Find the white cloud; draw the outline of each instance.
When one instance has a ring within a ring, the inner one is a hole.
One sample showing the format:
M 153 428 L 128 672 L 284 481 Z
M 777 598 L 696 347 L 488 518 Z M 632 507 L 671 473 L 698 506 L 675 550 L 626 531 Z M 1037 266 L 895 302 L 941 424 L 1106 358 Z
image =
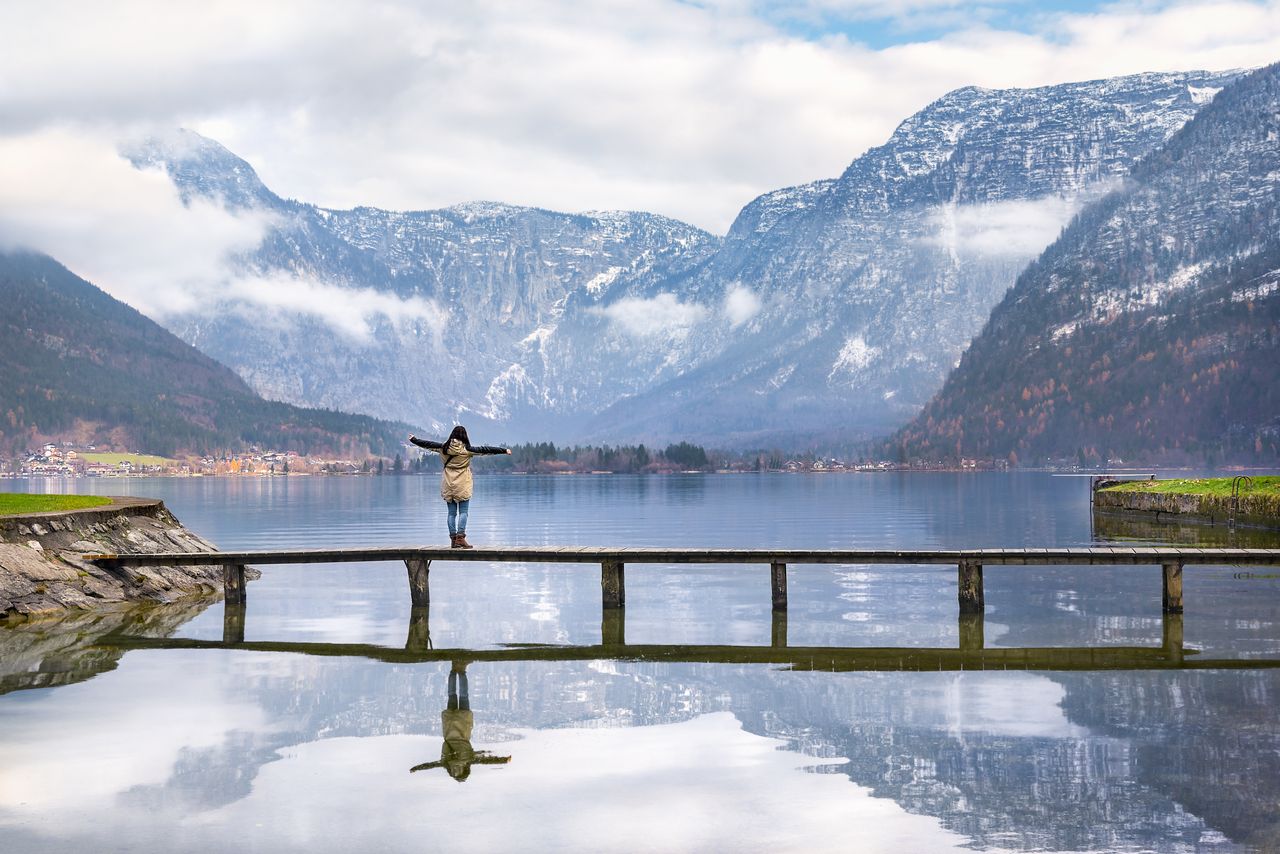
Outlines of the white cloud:
M 956 255 L 971 254 L 992 257 L 1034 257 L 1056 239 L 1082 205 L 1082 199 L 1052 196 L 1034 200 L 1017 200 L 984 204 L 940 206 L 930 214 L 931 233 L 926 241 L 941 246 Z
M 658 335 L 677 337 L 687 335 L 690 329 L 707 316 L 707 309 L 695 303 L 683 303 L 672 293 L 661 293 L 652 298 L 624 298 L 607 307 L 594 310 L 627 333 L 637 337 L 648 337 Z
M 240 276 L 229 278 L 217 293 L 221 299 L 237 304 L 261 317 L 261 310 L 276 311 L 285 324 L 294 314 L 311 316 L 338 332 L 358 341 L 373 340 L 373 324 L 383 319 L 406 331 L 416 330 L 428 335 L 435 347 L 440 345 L 447 314 L 433 301 L 418 297 L 405 298 L 367 288 L 352 288 L 309 280 L 276 271 L 268 276 Z
M 224 276 L 229 256 L 258 247 L 272 220 L 259 212 L 230 213 L 213 201 L 197 199 L 186 207 L 168 176 L 159 170 L 138 170 L 118 154 L 112 143 L 60 129 L 0 138 L 0 245 L 26 248 L 48 253 L 78 274 L 144 312 L 162 315 L 188 310 L 203 300 L 212 283 Z
M 152 849 L 178 826 L 187 848 L 217 850 L 231 828 L 259 850 L 401 850 L 406 839 L 433 839 L 443 831 L 454 834 L 458 847 L 480 851 L 704 851 L 708 850 L 841 852 L 850 850 L 850 828 L 857 828 L 858 850 L 870 852 L 963 852 L 969 841 L 932 816 L 915 814 L 838 773 L 814 773 L 809 769 L 840 765 L 842 760 L 799 754 L 781 740 L 748 733 L 730 713 L 714 713 L 679 723 L 623 728 L 592 722 L 574 728 L 516 731 L 517 739 L 494 744 L 477 737 L 474 747 L 512 758 L 509 764 L 476 767 L 461 786 L 438 769 L 409 774 L 408 767 L 440 756 L 440 737 L 405 735 L 330 738 L 282 748 L 274 760 L 261 766 L 247 794 L 225 805 L 184 815 L 165 802 L 148 817 L 127 801 L 69 811 L 65 821 L 41 826 L 43 837 L 76 849 L 90 833 L 94 839 L 127 837 Z M 43 813 L 16 810 L 22 819 Z
M 184 751 L 196 751 L 221 746 L 232 732 L 258 731 L 267 728 L 266 714 L 253 702 L 235 697 L 241 684 L 231 677 L 238 668 L 230 658 L 210 656 L 203 661 L 198 678 L 188 680 L 180 691 L 172 690 L 173 669 L 158 658 L 126 655 L 110 679 L 27 695 L 29 703 L 10 703 L 0 709 L 0 749 L 5 757 L 5 773 L 0 776 L 0 811 L 16 810 L 30 814 L 71 812 L 108 814 L 118 808 L 118 795 L 133 786 L 164 784 Z M 113 737 L 104 739 L 101 730 L 86 722 L 84 696 L 91 695 L 94 721 L 109 722 Z M 139 714 L 140 697 L 146 697 L 147 714 Z
M 762 306 L 761 298 L 748 288 L 740 284 L 735 284 L 727 291 L 724 302 L 724 311 L 732 327 L 737 327 L 750 320 L 758 314 Z
M 805 37 L 777 22 L 775 4 L 728 0 L 703 5 L 667 0 L 577 4 L 551 1 L 454 3 L 387 0 L 363 5 L 291 0 L 260 4 L 222 0 L 123 1 L 109 4 L 54 0 L 0 5 L 0 32 L 23 34 L 0 51 L 0 127 L 14 133 L 66 124 L 155 129 L 186 125 L 218 139 L 254 164 L 270 186 L 285 195 L 332 206 L 436 207 L 480 197 L 565 210 L 634 209 L 658 211 L 722 232 L 740 207 L 760 192 L 837 174 L 861 151 L 884 140 L 904 117 L 958 85 L 1030 86 L 1143 71 L 1261 65 L 1280 57 L 1280 0 L 1122 4 L 1087 13 L 1026 15 L 1031 28 L 999 29 L 1001 19 L 969 14 L 987 7 L 933 0 L 813 0 L 804 7 L 821 19 L 952 15 L 952 29 L 941 37 L 874 49 L 850 36 L 855 27 Z
M 363 339 L 371 335 L 371 323 L 382 317 L 402 328 L 417 323 L 438 340 L 445 314 L 435 303 L 418 297 L 407 299 L 369 289 L 352 289 L 277 272 L 266 277 L 245 273 L 236 262 L 236 256 L 254 250 L 277 221 L 272 215 L 252 210 L 229 212 L 215 200 L 195 198 L 187 205 L 163 170 L 138 170 L 119 155 L 113 142 L 65 130 L 50 130 L 0 138 L 0 247 L 30 249 L 47 253 L 108 293 L 148 314 L 160 318 L 211 306 L 232 304 L 259 314 L 264 311 L 313 316 L 347 337 Z

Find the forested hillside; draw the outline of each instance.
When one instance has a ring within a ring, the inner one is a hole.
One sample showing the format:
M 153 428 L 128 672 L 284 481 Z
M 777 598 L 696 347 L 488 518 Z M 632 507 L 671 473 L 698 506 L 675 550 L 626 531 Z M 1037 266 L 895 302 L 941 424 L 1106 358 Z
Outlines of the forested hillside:
M 1140 164 L 1124 187 L 1084 210 L 1055 244 L 1023 273 L 937 395 L 918 418 L 896 436 L 885 450 L 917 458 L 1004 457 L 1023 462 L 1063 456 L 1094 463 L 1109 456 L 1156 461 L 1275 461 L 1280 455 L 1280 66 L 1270 66 L 1228 87 L 1169 143 Z
M 192 348 L 133 309 L 102 292 L 44 255 L 21 253 L 0 255 L 0 454 L 17 452 L 50 440 L 68 439 L 120 450 L 135 449 L 166 455 L 240 449 L 250 445 L 352 456 L 393 453 L 403 434 L 400 426 L 375 419 L 266 401 L 254 393 L 235 373 Z

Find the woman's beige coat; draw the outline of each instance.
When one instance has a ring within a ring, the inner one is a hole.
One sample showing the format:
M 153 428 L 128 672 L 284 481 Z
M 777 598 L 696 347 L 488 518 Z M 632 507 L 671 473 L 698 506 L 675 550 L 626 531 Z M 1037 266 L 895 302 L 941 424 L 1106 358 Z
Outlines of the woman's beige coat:
M 442 452 L 444 466 L 441 483 L 441 497 L 448 502 L 469 500 L 473 493 L 473 477 L 470 467 L 473 454 L 461 441 L 454 438 Z
M 466 501 L 472 497 L 473 480 L 470 468 L 472 457 L 480 455 L 490 455 L 511 453 L 508 449 L 495 446 L 473 446 L 468 448 L 466 444 L 457 439 L 450 440 L 447 445 L 410 436 L 410 442 L 415 445 L 440 454 L 444 462 L 444 469 L 441 483 L 441 497 L 448 502 Z

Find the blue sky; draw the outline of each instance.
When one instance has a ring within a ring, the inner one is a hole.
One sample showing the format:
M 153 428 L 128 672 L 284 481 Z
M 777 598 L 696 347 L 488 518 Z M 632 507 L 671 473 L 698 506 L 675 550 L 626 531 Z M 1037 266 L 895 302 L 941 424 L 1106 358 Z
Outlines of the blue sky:
M 951 3 L 947 2 L 910 4 L 858 4 L 853 8 L 805 8 L 804 4 L 782 3 L 764 3 L 756 6 L 755 13 L 784 31 L 802 38 L 815 40 L 831 36 L 841 36 L 877 50 L 896 45 L 937 40 L 954 31 L 974 26 L 984 26 L 1001 31 L 1027 33 L 1040 32 L 1051 26 L 1054 16 L 1061 13 L 1087 13 L 1100 10 L 1111 4 L 1092 2 L 1026 2 L 1022 0 L 1007 2 L 975 3 Z

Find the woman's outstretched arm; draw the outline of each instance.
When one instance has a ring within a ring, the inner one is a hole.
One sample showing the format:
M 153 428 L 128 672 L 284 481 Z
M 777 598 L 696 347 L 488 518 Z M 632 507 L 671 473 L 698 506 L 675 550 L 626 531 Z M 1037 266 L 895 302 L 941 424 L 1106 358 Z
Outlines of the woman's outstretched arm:
M 409 435 L 409 442 L 417 446 L 434 451 L 440 451 L 444 447 L 443 443 L 420 439 L 413 435 Z
M 512 756 L 499 756 L 493 755 L 485 751 L 477 751 L 476 757 L 470 761 L 474 764 L 483 764 L 487 765 L 504 764 L 511 763 Z
M 472 453 L 482 455 L 488 455 L 511 454 L 510 449 L 498 446 L 480 446 L 471 448 Z

